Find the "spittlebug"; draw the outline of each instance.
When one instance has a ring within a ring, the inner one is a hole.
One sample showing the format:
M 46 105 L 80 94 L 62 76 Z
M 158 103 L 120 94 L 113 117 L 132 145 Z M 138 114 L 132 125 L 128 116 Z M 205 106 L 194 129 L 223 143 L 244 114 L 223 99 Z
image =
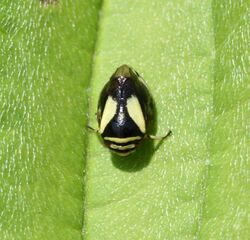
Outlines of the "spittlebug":
M 126 156 L 134 152 L 141 142 L 146 139 L 163 140 L 172 134 L 170 129 L 165 136 L 158 136 L 150 135 L 148 132 L 154 118 L 154 112 L 153 101 L 148 89 L 144 81 L 135 70 L 127 65 L 121 65 L 111 77 L 102 90 L 99 98 L 97 114 L 97 119 L 99 126 L 98 130 L 88 126 L 88 127 L 101 135 L 105 145 L 114 152 L 122 156 Z

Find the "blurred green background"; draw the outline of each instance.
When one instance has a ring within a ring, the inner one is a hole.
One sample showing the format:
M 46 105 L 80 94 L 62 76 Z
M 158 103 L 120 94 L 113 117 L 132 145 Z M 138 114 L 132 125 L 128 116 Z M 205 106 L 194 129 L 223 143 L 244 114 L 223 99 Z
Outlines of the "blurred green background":
M 0 5 L 0 240 L 87 239 L 95 240 L 140 239 L 152 240 L 179 239 L 248 239 L 249 188 L 247 184 L 249 172 L 249 34 L 249 1 L 191 1 L 183 0 L 171 1 L 93 0 L 21 1 L 1 0 Z M 87 122 L 97 127 L 95 116 L 97 100 L 103 86 L 118 66 L 126 63 L 134 67 L 143 77 L 148 84 L 157 106 L 157 133 L 161 135 L 170 128 L 174 135 L 159 146 L 155 143 L 144 143 L 135 154 L 127 158 L 114 157 L 101 144 L 96 135 L 86 131 Z

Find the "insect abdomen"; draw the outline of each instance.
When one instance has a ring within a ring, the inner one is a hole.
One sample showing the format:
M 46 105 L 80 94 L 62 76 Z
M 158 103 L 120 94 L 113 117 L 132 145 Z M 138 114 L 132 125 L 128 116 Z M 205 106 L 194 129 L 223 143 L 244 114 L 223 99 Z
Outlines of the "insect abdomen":
M 116 153 L 122 156 L 126 156 L 130 154 L 135 151 L 138 145 L 139 145 L 143 138 L 140 136 L 134 136 L 132 137 L 123 138 L 111 137 L 104 137 L 104 142 L 106 146 Z

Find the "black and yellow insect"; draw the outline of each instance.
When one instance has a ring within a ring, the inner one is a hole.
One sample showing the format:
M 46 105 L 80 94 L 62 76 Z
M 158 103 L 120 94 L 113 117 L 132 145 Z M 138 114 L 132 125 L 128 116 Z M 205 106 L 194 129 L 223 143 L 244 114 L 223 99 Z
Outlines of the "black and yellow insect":
M 106 146 L 119 155 L 126 156 L 134 152 L 140 143 L 145 139 L 161 140 L 171 135 L 171 130 L 164 136 L 160 137 L 148 134 L 148 131 L 154 118 L 154 114 L 153 101 L 146 85 L 144 81 L 135 70 L 127 65 L 123 65 L 118 68 L 104 87 L 100 95 L 98 106 L 97 117 L 99 128 L 96 130 L 91 127 L 88 127 L 100 134 Z

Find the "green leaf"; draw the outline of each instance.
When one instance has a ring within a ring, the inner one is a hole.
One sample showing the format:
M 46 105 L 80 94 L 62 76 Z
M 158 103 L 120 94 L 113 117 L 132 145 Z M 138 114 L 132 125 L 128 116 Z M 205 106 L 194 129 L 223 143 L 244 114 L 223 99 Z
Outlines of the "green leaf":
M 105 14 L 101 20 L 100 36 L 96 51 L 92 84 L 92 110 L 96 104 L 98 95 L 104 83 L 117 66 L 126 63 L 132 66 L 142 75 L 149 86 L 157 106 L 158 128 L 158 134 L 162 135 L 167 132 L 169 128 L 173 131 L 173 136 L 165 142 L 155 151 L 145 143 L 136 154 L 128 158 L 120 159 L 110 158 L 110 153 L 101 147 L 96 148 L 98 141 L 94 135 L 90 137 L 87 167 L 87 210 L 85 218 L 86 239 L 191 239 L 197 235 L 201 218 L 201 211 L 203 207 L 208 167 L 210 159 L 208 147 L 213 106 L 213 82 L 214 42 L 211 2 L 191 3 L 186 1 L 172 2 L 158 1 L 154 3 L 150 1 L 125 1 L 115 1 L 102 7 Z M 129 12 L 130 8 L 137 9 Z
M 34 239 L 82 239 L 83 203 L 84 190 L 83 186 L 84 152 L 86 141 L 85 131 L 87 106 L 86 91 L 91 74 L 91 67 L 96 37 L 100 1 L 55 1 L 51 4 L 44 4 L 39 1 L 22 1 L 2 0 L 0 4 L 0 29 L 1 33 L 0 44 L 0 164 L 0 239 L 5 240 Z
M 213 8 L 214 13 L 215 47 L 216 51 L 214 84 L 213 107 L 213 121 L 212 134 L 210 140 L 210 152 L 212 161 L 210 166 L 206 183 L 207 187 L 206 196 L 204 200 L 202 223 L 199 239 L 247 239 L 249 236 L 249 222 L 247 218 L 249 211 L 249 187 L 247 183 L 249 176 L 249 110 L 249 41 L 250 37 L 249 24 L 250 19 L 249 10 L 249 5 L 247 1 L 234 1 L 229 4 L 227 1 L 214 1 Z
M 21 1 L 2 0 L 0 6 L 0 239 L 6 240 L 19 239 L 95 239 L 127 239 L 247 239 L 248 190 L 247 185 L 249 150 L 249 92 L 247 88 L 248 75 L 249 7 L 246 1 L 183 1 L 131 1 L 112 0 L 106 1 Z M 96 124 L 95 113 L 99 94 L 103 86 L 117 67 L 125 63 L 130 65 L 142 75 L 150 89 L 157 107 L 157 134 L 162 135 L 170 128 L 173 132 L 173 136 L 161 144 L 146 141 L 131 157 L 122 158 L 114 156 L 102 146 L 97 136 L 84 130 L 88 120 L 94 128 Z

